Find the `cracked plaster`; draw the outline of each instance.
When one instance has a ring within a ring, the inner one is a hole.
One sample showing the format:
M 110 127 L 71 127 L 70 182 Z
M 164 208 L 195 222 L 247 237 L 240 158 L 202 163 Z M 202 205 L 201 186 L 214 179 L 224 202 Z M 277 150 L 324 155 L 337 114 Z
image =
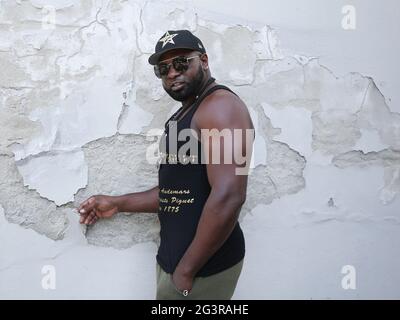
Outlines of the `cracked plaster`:
M 57 24 L 55 30 L 41 30 L 43 1 L 2 1 L 0 36 L 13 34 L 0 42 L 0 65 L 6 72 L 0 78 L 0 104 L 1 126 L 0 147 L 3 177 L 0 197 L 8 220 L 29 227 L 54 239 L 61 239 L 68 221 L 59 205 L 70 201 L 75 192 L 75 204 L 94 193 L 118 194 L 148 187 L 156 183 L 154 169 L 144 163 L 143 150 L 148 143 L 143 137 L 149 130 L 162 127 L 166 117 L 178 106 L 165 93 L 146 62 L 155 42 L 166 29 L 189 28 L 202 38 L 209 52 L 211 69 L 218 80 L 231 86 L 248 105 L 256 126 L 256 155 L 249 184 L 248 200 L 242 218 L 260 203 L 270 204 L 275 200 L 307 189 L 304 171 L 309 163 L 332 164 L 337 166 L 344 155 L 363 152 L 380 151 L 366 159 L 358 153 L 352 166 L 363 166 L 373 159 L 380 166 L 385 161 L 385 151 L 399 149 L 400 115 L 390 110 L 372 78 L 354 72 L 342 77 L 337 76 L 315 58 L 298 55 L 284 56 L 275 28 L 263 25 L 258 28 L 200 18 L 195 10 L 186 2 L 152 1 L 111 1 L 107 3 L 65 0 L 57 5 Z M 125 248 L 142 241 L 156 241 L 157 224 L 152 216 L 121 215 L 88 230 L 87 237 L 92 244 Z M 80 157 L 73 174 L 69 170 L 57 171 L 61 181 L 69 178 L 72 186 L 60 194 L 55 190 L 44 191 L 38 185 L 49 189 L 48 176 L 35 174 L 39 168 L 50 169 L 46 163 L 68 163 L 71 153 L 79 154 L 84 152 L 84 160 Z M 398 158 L 385 165 L 384 186 L 379 198 L 386 204 L 392 203 L 399 191 Z M 51 214 L 57 223 L 50 225 L 44 220 Z M 368 142 L 371 131 L 375 135 L 374 143 Z M 82 173 L 88 167 L 88 180 Z M 295 132 L 304 132 L 304 140 Z M 36 189 L 28 190 L 24 184 Z

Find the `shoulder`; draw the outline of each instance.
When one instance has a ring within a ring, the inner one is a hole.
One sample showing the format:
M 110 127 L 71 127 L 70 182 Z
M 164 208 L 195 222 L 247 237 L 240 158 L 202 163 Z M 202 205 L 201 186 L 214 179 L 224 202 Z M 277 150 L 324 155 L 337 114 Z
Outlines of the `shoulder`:
M 196 112 L 196 127 L 200 129 L 205 128 L 237 128 L 252 127 L 252 125 L 248 109 L 244 102 L 237 96 L 233 93 L 224 89 L 218 89 L 207 97 L 204 100 L 199 107 L 198 112 Z

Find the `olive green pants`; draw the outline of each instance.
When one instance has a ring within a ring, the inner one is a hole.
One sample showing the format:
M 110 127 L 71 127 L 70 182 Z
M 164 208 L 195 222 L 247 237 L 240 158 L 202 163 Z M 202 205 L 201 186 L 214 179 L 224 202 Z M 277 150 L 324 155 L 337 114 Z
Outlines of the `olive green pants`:
M 172 281 L 172 275 L 167 273 L 157 264 L 157 291 L 156 300 L 183 300 L 187 299 L 192 300 L 202 299 L 207 300 L 230 300 L 232 297 L 236 287 L 243 265 L 243 259 L 239 263 L 219 273 L 205 277 L 196 277 L 194 280 L 192 289 L 186 297 L 175 286 Z

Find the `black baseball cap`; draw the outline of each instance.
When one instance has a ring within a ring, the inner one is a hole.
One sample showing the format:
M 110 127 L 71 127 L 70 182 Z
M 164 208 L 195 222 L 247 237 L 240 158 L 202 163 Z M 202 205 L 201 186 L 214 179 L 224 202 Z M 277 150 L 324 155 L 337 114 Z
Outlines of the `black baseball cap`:
M 149 57 L 148 62 L 152 65 L 156 65 L 158 62 L 161 55 L 168 51 L 175 49 L 189 49 L 203 53 L 206 53 L 204 46 L 200 39 L 195 36 L 188 30 L 169 30 L 159 39 L 155 47 L 155 53 Z

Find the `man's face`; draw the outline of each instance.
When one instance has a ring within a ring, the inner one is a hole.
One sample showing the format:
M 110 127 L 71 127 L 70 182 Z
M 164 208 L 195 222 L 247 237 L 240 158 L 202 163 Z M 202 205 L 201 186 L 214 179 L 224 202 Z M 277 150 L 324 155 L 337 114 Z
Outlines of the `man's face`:
M 205 56 L 200 57 L 200 53 L 195 51 L 180 49 L 168 51 L 159 58 L 159 64 L 170 64 L 174 58 L 181 56 L 190 57 L 196 57 L 189 60 L 189 65 L 187 71 L 177 71 L 171 64 L 167 75 L 162 76 L 162 84 L 166 92 L 175 100 L 183 102 L 197 93 L 204 78 L 204 71 L 202 65 Z

